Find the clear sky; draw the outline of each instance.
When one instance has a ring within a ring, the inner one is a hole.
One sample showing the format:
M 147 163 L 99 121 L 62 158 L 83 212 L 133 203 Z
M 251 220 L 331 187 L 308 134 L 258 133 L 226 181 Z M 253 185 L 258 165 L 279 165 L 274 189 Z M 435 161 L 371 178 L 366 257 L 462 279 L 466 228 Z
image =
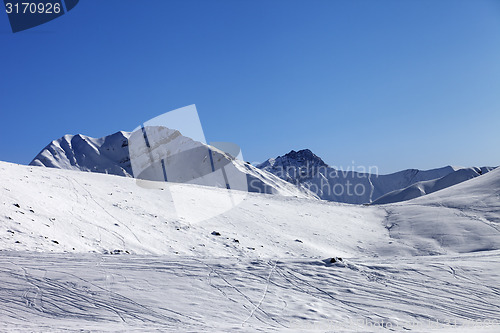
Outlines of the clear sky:
M 6 13 L 0 13 L 0 113 L 2 128 L 0 132 L 0 160 L 26 164 L 49 142 L 66 134 L 82 134 L 99 137 L 121 130 L 132 130 L 143 122 L 167 111 L 192 104 L 197 106 L 207 141 L 230 141 L 240 145 L 246 160 L 254 162 L 284 154 L 293 149 L 309 148 L 329 164 L 339 167 L 355 166 L 378 166 L 382 174 L 406 168 L 432 168 L 447 165 L 500 165 L 500 1 L 474 0 L 393 0 L 364 1 L 306 0 L 82 0 L 72 11 L 51 22 L 23 32 L 11 33 Z

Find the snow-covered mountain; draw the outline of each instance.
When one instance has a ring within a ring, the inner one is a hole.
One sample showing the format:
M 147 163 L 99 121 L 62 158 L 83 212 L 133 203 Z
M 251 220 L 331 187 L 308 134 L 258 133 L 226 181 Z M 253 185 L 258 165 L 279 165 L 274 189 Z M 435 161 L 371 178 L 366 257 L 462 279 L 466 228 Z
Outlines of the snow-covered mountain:
M 375 200 L 372 204 L 383 204 L 399 202 L 408 200 L 432 193 L 460 183 L 487 173 L 495 168 L 485 167 L 480 168 L 474 167 L 472 168 L 465 168 L 454 171 L 441 178 L 418 182 L 403 189 L 393 191 Z
M 257 168 L 267 171 L 293 184 L 299 184 L 316 194 L 322 199 L 331 201 L 355 204 L 365 204 L 374 202 L 379 198 L 394 191 L 402 190 L 416 183 L 440 179 L 453 173 L 457 176 L 436 183 L 435 190 L 456 184 L 471 177 L 465 176 L 468 172 L 455 173 L 463 168 L 449 166 L 424 171 L 415 169 L 410 169 L 386 175 L 379 175 L 374 173 L 362 172 L 351 170 L 344 171 L 335 169 L 329 166 L 320 158 L 309 150 L 292 151 L 285 155 L 270 159 L 258 165 Z M 398 196 L 391 196 L 392 200 L 407 200 L 412 197 L 405 192 Z M 478 171 L 486 172 L 492 168 L 482 168 Z
M 40 152 L 29 165 L 71 170 L 110 174 L 148 180 L 164 181 L 222 187 L 231 186 L 235 189 L 251 192 L 313 198 L 318 198 L 315 194 L 301 186 L 297 187 L 251 165 L 235 158 L 219 149 L 191 139 L 182 135 L 179 131 L 173 130 L 160 126 L 155 126 L 132 132 L 120 132 L 100 138 L 94 138 L 82 135 L 66 135 L 59 139 L 53 141 Z M 227 177 L 237 180 L 229 184 Z M 143 139 L 146 132 L 148 139 Z M 225 174 L 220 172 L 224 168 Z
M 459 168 L 450 166 L 425 171 L 410 169 L 387 175 L 381 175 L 364 172 L 338 170 L 329 166 L 319 157 L 309 150 L 292 151 L 285 155 L 270 159 L 255 167 L 238 159 L 216 148 L 186 137 L 177 131 L 162 127 L 149 127 L 143 130 L 147 131 L 151 142 L 155 142 L 154 147 L 149 147 L 143 138 L 143 131 L 129 132 L 120 132 L 101 138 L 93 138 L 82 135 L 68 135 L 53 141 L 36 156 L 30 165 L 72 170 L 76 170 L 155 180 L 224 187 L 230 186 L 225 178 L 229 174 L 239 179 L 238 184 L 232 188 L 253 192 L 315 198 L 338 202 L 357 204 L 397 202 L 407 200 L 451 186 L 491 170 L 491 168 Z M 222 168 L 228 169 L 225 175 L 213 171 Z M 152 163 L 151 157 L 156 156 L 156 162 Z M 166 158 L 159 159 L 160 154 Z
M 128 144 L 129 132 L 120 131 L 111 135 L 100 138 L 94 138 L 79 134 L 75 135 L 66 135 L 50 143 L 31 161 L 30 165 L 62 169 L 86 171 L 124 176 L 132 176 L 132 172 L 129 155 Z

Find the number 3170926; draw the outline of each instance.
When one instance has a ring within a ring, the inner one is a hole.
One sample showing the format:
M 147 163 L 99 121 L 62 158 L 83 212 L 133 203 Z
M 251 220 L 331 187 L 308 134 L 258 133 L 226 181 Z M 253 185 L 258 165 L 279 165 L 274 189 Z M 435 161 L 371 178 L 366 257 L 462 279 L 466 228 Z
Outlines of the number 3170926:
M 53 13 L 57 14 L 61 12 L 61 3 L 36 3 L 24 2 L 22 3 L 6 3 L 6 13 L 9 14 L 13 13 L 16 14 L 30 14 L 28 13 L 35 14 L 35 13 L 42 14 L 53 14 Z

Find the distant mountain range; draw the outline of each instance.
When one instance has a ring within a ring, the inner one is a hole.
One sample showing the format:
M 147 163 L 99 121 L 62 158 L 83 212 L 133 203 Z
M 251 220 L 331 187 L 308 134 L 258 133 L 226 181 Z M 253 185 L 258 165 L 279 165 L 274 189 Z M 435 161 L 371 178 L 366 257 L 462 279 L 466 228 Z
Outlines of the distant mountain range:
M 465 168 L 448 166 L 424 171 L 415 169 L 409 169 L 386 175 L 380 175 L 350 170 L 337 170 L 327 165 L 323 160 L 308 149 L 297 151 L 292 151 L 285 155 L 272 158 L 257 166 L 257 168 L 267 171 L 292 184 L 301 185 L 315 193 L 322 199 L 331 201 L 355 204 L 366 204 L 371 203 L 378 204 L 396 202 L 412 199 L 462 182 L 488 172 L 494 168 L 489 167 L 475 168 Z
M 386 204 L 409 200 L 425 195 L 444 189 L 484 174 L 494 169 L 491 167 L 483 167 L 479 168 L 475 167 L 464 168 L 454 171 L 443 177 L 439 178 L 415 183 L 405 188 L 390 192 L 380 197 L 373 202 L 373 204 Z
M 384 204 L 404 201 L 435 192 L 489 172 L 493 167 L 477 167 L 465 168 L 448 166 L 430 170 L 409 169 L 386 175 L 381 175 L 351 170 L 338 170 L 329 166 L 319 157 L 309 150 L 292 151 L 282 156 L 270 159 L 256 166 L 243 162 L 216 148 L 183 136 L 177 131 L 160 127 L 147 129 L 153 137 L 171 138 L 154 148 L 154 154 L 164 156 L 162 160 L 163 166 L 158 163 L 149 167 L 148 172 L 154 171 L 157 178 L 145 177 L 149 180 L 163 180 L 163 175 L 171 182 L 184 182 L 221 187 L 229 187 L 226 179 L 219 175 L 220 181 L 214 181 L 210 177 L 210 184 L 206 183 L 208 173 L 214 170 L 214 160 L 218 170 L 223 166 L 226 174 L 246 176 L 245 188 L 235 188 L 252 192 L 298 196 L 352 204 Z M 146 171 L 141 170 L 142 175 L 135 175 L 131 159 L 129 143 L 132 133 L 122 131 L 97 139 L 82 135 L 66 135 L 46 146 L 33 160 L 29 165 L 110 174 L 128 177 L 142 178 Z M 148 144 L 143 141 L 141 155 L 144 163 L 148 164 Z

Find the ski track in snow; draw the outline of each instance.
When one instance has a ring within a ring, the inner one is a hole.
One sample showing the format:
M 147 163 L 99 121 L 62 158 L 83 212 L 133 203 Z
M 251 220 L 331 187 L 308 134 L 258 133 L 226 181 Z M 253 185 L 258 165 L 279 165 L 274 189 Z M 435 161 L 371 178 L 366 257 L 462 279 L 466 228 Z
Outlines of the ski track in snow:
M 457 256 L 442 256 L 396 259 L 392 261 L 361 258 L 330 264 L 316 260 L 282 260 L 278 261 L 225 258 L 200 259 L 187 257 L 175 258 L 148 256 L 111 256 L 48 254 L 0 253 L 0 290 L 2 321 L 0 329 L 47 327 L 51 329 L 101 329 L 105 330 L 130 329 L 217 331 L 297 331 L 303 325 L 316 325 L 360 319 L 376 322 L 390 322 L 395 326 L 411 330 L 411 323 L 432 320 L 443 322 L 455 321 L 464 325 L 473 320 L 500 320 L 500 290 L 491 276 L 498 277 L 500 270 L 500 250 L 486 253 Z M 100 260 L 107 274 L 94 268 Z
M 24 167 L 0 162 L 0 222 L 0 331 L 102 331 L 285 332 L 334 331 L 489 332 L 500 331 L 500 326 L 470 326 L 473 321 L 495 320 L 500 324 L 500 212 L 499 195 L 500 173 L 497 169 L 472 180 L 406 203 L 371 207 L 340 204 L 290 197 L 250 194 L 237 206 L 198 224 L 176 216 L 172 201 L 164 189 L 145 189 L 138 187 L 133 179 L 69 171 Z M 183 185 L 178 188 L 185 191 L 194 208 L 203 213 L 203 198 L 219 196 L 222 190 Z M 358 321 L 391 323 L 392 328 L 379 328 L 344 324 Z M 343 260 L 330 264 L 331 256 L 342 256 Z M 116 248 L 121 255 L 107 255 Z M 442 323 L 432 328 L 428 322 Z

